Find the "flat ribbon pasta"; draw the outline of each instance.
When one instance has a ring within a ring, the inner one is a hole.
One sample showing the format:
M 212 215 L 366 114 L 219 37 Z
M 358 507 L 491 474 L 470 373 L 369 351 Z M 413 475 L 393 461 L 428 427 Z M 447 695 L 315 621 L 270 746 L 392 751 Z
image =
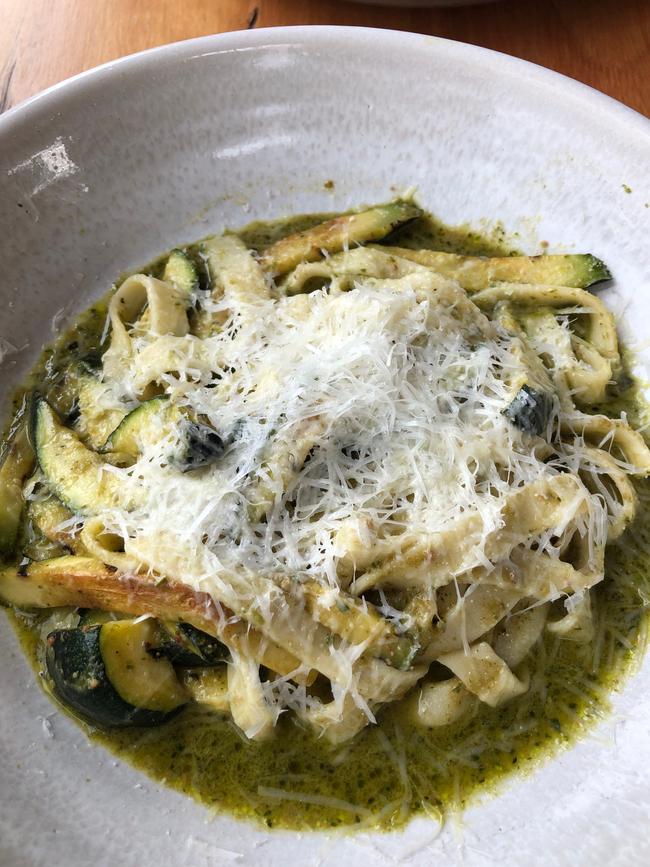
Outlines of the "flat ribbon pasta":
M 170 284 L 143 274 L 137 274 L 126 279 L 111 298 L 108 311 L 111 328 L 111 344 L 103 358 L 104 375 L 109 379 L 120 379 L 124 377 L 125 367 L 135 354 L 131 334 L 127 326 L 133 323 L 146 306 L 147 315 L 146 332 L 155 337 L 165 335 L 183 336 L 188 333 L 189 327 L 186 309 L 187 299 L 182 291 Z

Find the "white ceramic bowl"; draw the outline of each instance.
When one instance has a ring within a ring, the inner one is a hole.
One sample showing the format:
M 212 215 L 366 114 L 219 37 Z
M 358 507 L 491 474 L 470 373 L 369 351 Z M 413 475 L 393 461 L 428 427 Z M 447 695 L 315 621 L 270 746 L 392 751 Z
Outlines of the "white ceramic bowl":
M 302 211 L 336 209 L 384 199 L 415 183 L 423 203 L 448 222 L 500 220 L 532 251 L 545 239 L 556 250 L 592 250 L 609 262 L 617 279 L 608 299 L 623 316 L 624 333 L 638 343 L 648 340 L 650 198 L 649 122 L 588 88 L 527 63 L 474 47 L 423 36 L 360 29 L 298 28 L 234 33 L 168 46 L 110 64 L 49 90 L 0 118 L 0 339 L 7 354 L 1 369 L 5 394 L 52 335 L 52 322 L 82 309 L 124 269 L 141 264 L 179 241 L 188 241 L 230 225 Z M 439 830 L 425 819 L 394 835 L 331 837 L 266 832 L 208 812 L 183 796 L 160 787 L 87 742 L 80 729 L 58 713 L 39 690 L 4 619 L 0 627 L 0 859 L 3 867 L 214 865 L 316 865 L 387 864 L 542 865 L 647 864 L 650 858 L 650 671 L 647 665 L 616 701 L 616 714 L 582 743 L 467 812 L 462 828 Z

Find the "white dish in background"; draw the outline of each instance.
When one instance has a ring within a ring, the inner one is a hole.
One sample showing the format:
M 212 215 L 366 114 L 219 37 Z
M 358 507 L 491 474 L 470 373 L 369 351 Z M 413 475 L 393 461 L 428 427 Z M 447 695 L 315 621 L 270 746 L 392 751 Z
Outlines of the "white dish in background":
M 38 96 L 0 118 L 0 260 L 2 264 L 0 344 L 8 353 L 0 370 L 4 396 L 53 335 L 52 324 L 87 306 L 122 270 L 142 264 L 173 245 L 231 225 L 305 211 L 332 210 L 385 199 L 415 183 L 422 204 L 449 223 L 501 220 L 532 253 L 544 239 L 552 250 L 592 250 L 609 264 L 617 279 L 606 300 L 623 316 L 623 335 L 641 347 L 641 364 L 649 365 L 650 266 L 646 243 L 650 233 L 650 124 L 639 115 L 580 84 L 521 61 L 475 47 L 424 36 L 371 30 L 321 27 L 260 30 L 214 36 L 153 50 L 94 70 Z M 462 864 L 467 867 L 646 864 L 650 855 L 650 779 L 650 660 L 615 701 L 616 713 L 577 746 L 547 762 L 529 778 L 512 778 L 500 794 L 466 812 L 461 831 L 449 826 L 438 837 L 435 825 L 421 818 L 394 835 L 333 836 L 268 832 L 208 811 L 180 794 L 164 789 L 97 747 L 41 693 L 3 617 L 0 633 L 0 863 L 5 867 L 108 865 L 147 867 L 238 863 L 247 865 Z

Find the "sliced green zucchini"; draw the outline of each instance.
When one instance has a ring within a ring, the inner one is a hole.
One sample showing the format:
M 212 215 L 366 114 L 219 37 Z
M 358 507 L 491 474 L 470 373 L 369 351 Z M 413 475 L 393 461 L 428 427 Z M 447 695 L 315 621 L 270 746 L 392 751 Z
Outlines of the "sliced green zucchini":
M 599 282 L 611 279 L 611 274 L 604 262 L 591 254 L 579 254 L 500 257 L 490 258 L 465 256 L 444 252 L 424 250 L 413 250 L 399 247 L 381 246 L 381 250 L 429 267 L 441 275 L 454 279 L 468 292 L 478 292 L 497 282 L 508 282 L 552 285 L 585 288 Z
M 180 623 L 168 622 L 159 622 L 153 646 L 149 648 L 149 652 L 155 657 L 166 657 L 172 664 L 184 667 L 203 667 L 205 663 L 202 657 L 198 654 L 194 645 L 180 629 Z
M 168 435 L 173 426 L 178 423 L 183 417 L 179 409 L 171 403 L 167 396 L 159 396 L 146 401 L 130 412 L 110 435 L 102 447 L 102 452 L 114 452 L 132 461 L 136 460 L 146 446 L 153 444 Z
M 185 640 L 193 649 L 194 654 L 202 660 L 202 665 L 206 666 L 219 664 L 230 658 L 230 654 L 228 648 L 224 644 L 214 637 L 188 623 L 182 622 L 178 626 L 178 630 Z
M 331 253 L 339 252 L 347 247 L 378 240 L 385 237 L 397 227 L 421 216 L 423 212 L 411 202 L 397 201 L 377 206 L 362 212 L 337 217 L 307 230 L 290 235 L 274 243 L 263 252 L 260 258 L 262 267 L 276 275 L 280 275 L 292 269 L 302 262 L 314 261 L 322 257 L 324 251 Z
M 34 451 L 29 441 L 27 419 L 23 418 L 11 435 L 0 465 L 0 557 L 11 555 L 15 550 L 23 505 L 22 487 L 25 479 L 32 471 L 35 461 Z
M 94 371 L 86 362 L 74 361 L 64 369 L 61 378 L 47 393 L 48 400 L 65 423 L 74 427 L 81 439 L 92 448 L 99 448 L 127 413 L 126 409 L 115 405 L 115 400 L 106 384 L 99 379 Z
M 109 435 L 127 414 L 126 408 L 116 407 L 114 399 L 110 394 L 108 387 L 95 376 L 89 374 L 81 379 L 77 396 L 77 405 L 79 413 L 78 419 L 75 424 L 75 429 L 79 434 L 81 439 L 93 449 L 99 449 Z
M 52 495 L 44 500 L 34 500 L 29 502 L 23 521 L 23 538 L 20 543 L 20 551 L 32 560 L 41 561 L 65 555 L 72 551 L 79 553 L 84 550 L 74 526 L 74 514 Z
M 175 665 L 183 667 L 202 667 L 207 664 L 198 651 L 195 645 L 182 629 L 180 624 L 176 622 L 165 621 L 159 622 L 154 644 L 149 650 L 152 655 L 165 657 Z
M 74 514 L 55 497 L 49 497 L 46 499 L 29 502 L 28 514 L 35 527 L 50 541 L 65 544 L 70 540 L 70 532 L 60 527 L 73 518 Z
M 191 258 L 183 251 L 179 249 L 174 249 L 170 254 L 166 264 L 162 277 L 163 280 L 173 285 L 184 293 L 189 296 L 199 289 L 199 277 L 197 269 Z
M 181 623 L 165 621 L 159 623 L 153 646 L 149 650 L 155 656 L 166 656 L 173 664 L 183 667 L 202 667 L 216 665 L 229 659 L 230 655 L 227 647 L 215 638 L 187 623 Z
M 75 512 L 92 515 L 105 508 L 116 507 L 130 509 L 137 505 L 138 496 L 125 490 L 124 479 L 118 478 L 101 456 L 85 447 L 74 432 L 63 426 L 53 410 L 45 400 L 41 399 L 36 402 L 33 420 L 33 437 L 37 459 L 51 489 L 61 502 Z
M 524 432 L 533 435 L 542 435 L 546 428 L 553 408 L 553 399 L 548 393 L 539 391 L 524 385 L 517 393 L 514 399 L 502 413 L 517 427 Z
M 65 546 L 49 539 L 36 527 L 27 511 L 21 522 L 17 548 L 23 557 L 39 562 L 69 553 L 69 549 Z
M 178 406 L 171 404 L 166 396 L 159 396 L 143 403 L 129 414 L 111 435 L 103 446 L 102 451 L 111 453 L 120 463 L 134 462 L 146 446 L 155 444 L 168 435 L 173 428 L 177 426 L 182 445 L 176 454 L 170 455 L 170 461 L 179 469 L 184 472 L 204 467 L 218 460 L 222 455 L 226 444 L 212 427 L 187 420 Z
M 78 395 L 84 380 L 94 375 L 93 370 L 86 363 L 76 360 L 64 366 L 55 378 L 52 384 L 48 389 L 47 394 L 49 401 L 59 416 L 64 419 L 66 424 L 73 424 L 79 419 Z
M 157 623 L 153 618 L 131 620 L 114 620 L 106 623 L 100 627 L 100 648 L 108 678 L 120 696 L 135 707 L 166 713 L 175 710 L 187 701 L 187 696 L 177 678 L 172 665 L 166 660 L 155 660 L 148 651 L 155 639 Z
M 228 648 L 221 642 L 214 637 L 188 623 L 182 622 L 180 625 L 180 630 L 193 645 L 197 653 L 203 660 L 205 665 L 215 665 L 231 657 Z
M 127 616 L 103 610 L 83 608 L 79 610 L 79 621 L 78 625 L 81 627 L 87 627 L 100 625 L 125 618 Z
M 147 643 L 153 634 L 154 624 L 148 620 L 122 620 L 85 628 L 64 629 L 53 632 L 47 637 L 46 664 L 57 693 L 64 703 L 81 716 L 93 723 L 106 727 L 147 726 L 159 725 L 167 720 L 187 702 L 187 694 L 178 680 L 171 664 L 166 659 L 154 659 L 147 651 Z

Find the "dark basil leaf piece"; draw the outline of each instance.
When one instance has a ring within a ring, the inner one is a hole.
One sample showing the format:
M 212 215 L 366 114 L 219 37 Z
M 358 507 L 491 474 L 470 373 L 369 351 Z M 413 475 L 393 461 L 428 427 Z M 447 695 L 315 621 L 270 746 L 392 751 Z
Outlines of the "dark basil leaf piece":
M 517 427 L 524 432 L 533 435 L 541 435 L 546 428 L 553 408 L 553 399 L 548 393 L 535 390 L 525 384 L 517 393 L 514 399 L 502 413 Z
M 207 466 L 219 460 L 225 449 L 224 442 L 217 432 L 209 426 L 192 422 L 188 422 L 185 427 L 184 447 L 176 462 L 178 467 L 182 472 L 186 472 Z

